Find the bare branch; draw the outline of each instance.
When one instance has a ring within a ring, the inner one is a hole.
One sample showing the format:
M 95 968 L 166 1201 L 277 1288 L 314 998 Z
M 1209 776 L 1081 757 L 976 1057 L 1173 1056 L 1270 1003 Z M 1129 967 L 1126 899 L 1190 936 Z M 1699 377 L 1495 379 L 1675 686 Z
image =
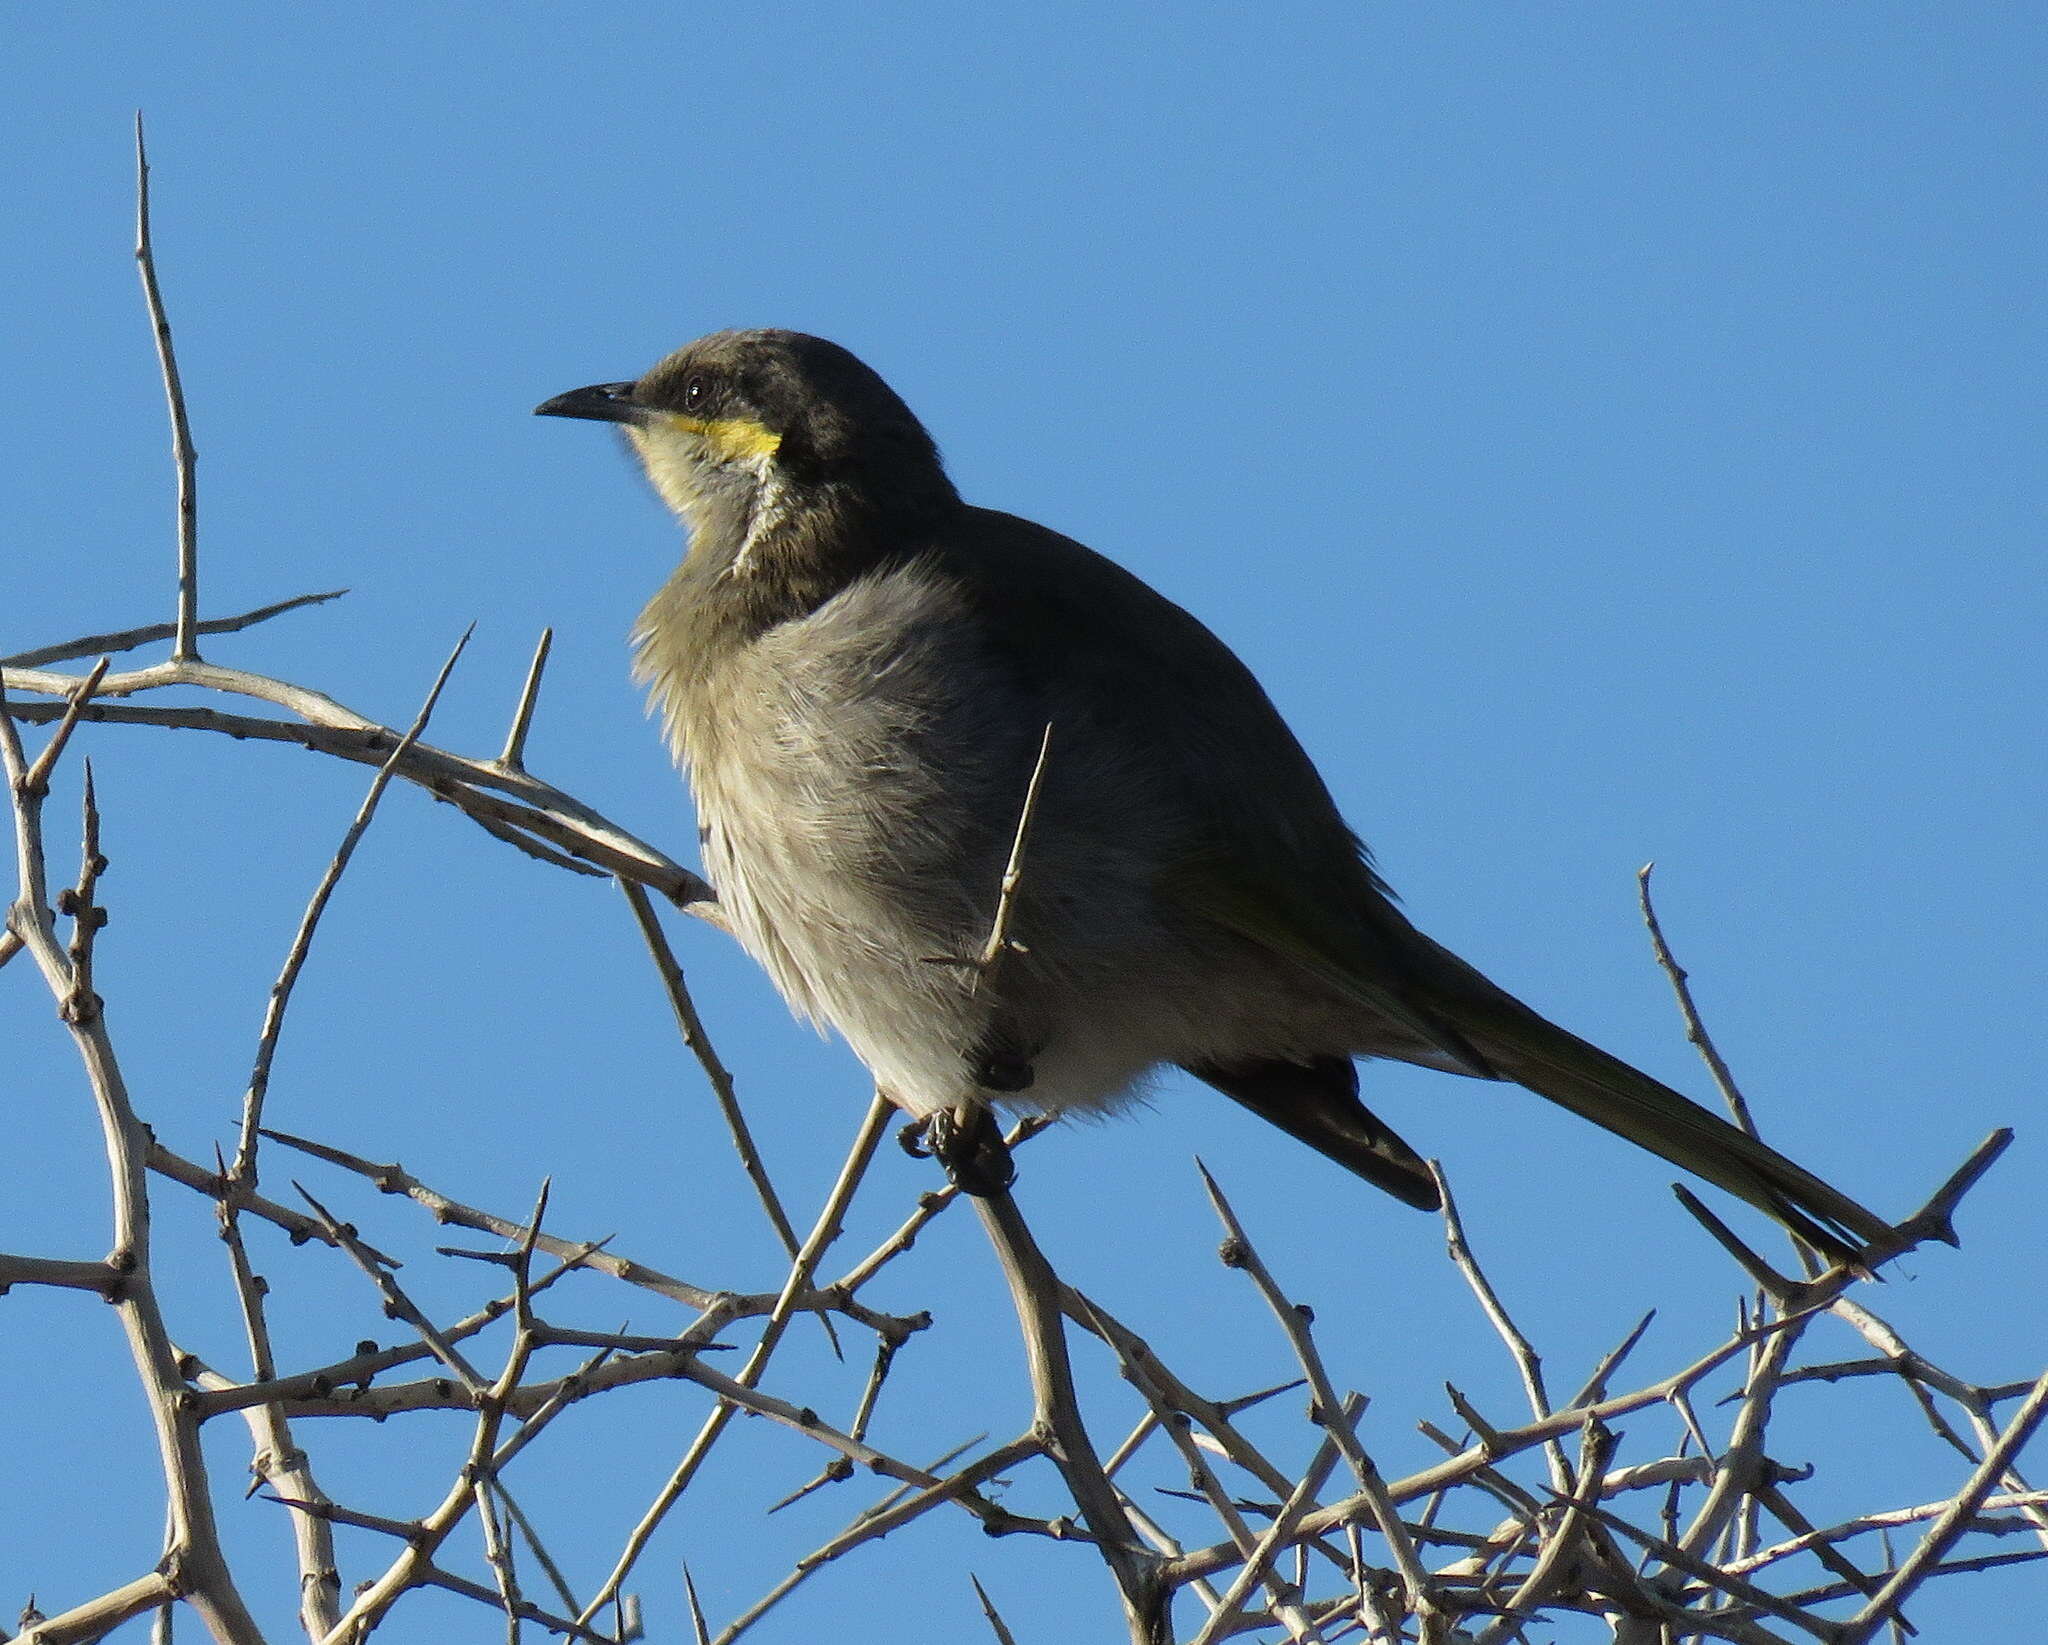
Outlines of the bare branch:
M 1930 1198 L 1926 1205 L 1899 1225 L 1897 1232 L 1908 1245 L 1929 1239 L 1954 1246 L 1960 1243 L 1953 1225 L 1953 1215 L 1963 1196 L 1968 1193 L 2012 1143 L 2015 1133 L 2009 1128 L 1995 1129 Z
M 1655 863 L 1645 863 L 1637 875 L 1640 908 L 1658 963 L 1672 985 L 1685 1025 L 1687 1039 L 1700 1053 L 1737 1126 L 1752 1136 L 1758 1135 L 1752 1115 L 1730 1069 L 1706 1030 L 1690 989 L 1688 973 L 1679 964 L 1666 941 L 1653 904 L 1650 886 Z
M 174 460 L 177 473 L 177 611 L 173 658 L 180 662 L 197 660 L 197 532 L 196 455 L 170 329 L 157 277 L 151 233 L 149 175 L 142 116 L 138 110 L 135 119 L 136 204 L 136 258 L 152 329 L 172 426 Z
M 179 1597 L 173 1580 L 161 1572 L 153 1572 L 55 1616 L 37 1618 L 25 1630 L 25 1638 L 35 1645 L 94 1645 L 121 1624 Z
M 263 1128 L 262 1136 L 359 1175 L 385 1194 L 403 1194 L 430 1211 L 438 1221 L 508 1239 L 524 1238 L 524 1225 L 454 1200 L 421 1182 L 398 1163 L 379 1164 L 331 1146 L 271 1128 Z M 716 1305 L 721 1294 L 600 1250 L 587 1255 L 588 1265 L 696 1309 L 709 1310 Z M 580 1249 L 576 1243 L 541 1233 L 539 1247 L 560 1258 Z
M 1017 894 L 1021 886 L 1023 863 L 1046 769 L 1054 728 L 1049 721 L 1045 726 L 1021 807 L 1012 845 L 1000 883 L 997 909 L 979 962 L 978 977 L 985 978 L 1013 945 L 1008 935 Z
M 1605 1398 L 1608 1384 L 1616 1370 L 1641 1341 L 1657 1315 L 1655 1309 L 1646 1312 L 1623 1340 L 1598 1363 L 1585 1384 L 1568 1402 L 1567 1409 L 1594 1405 Z
M 1474 1293 L 1488 1319 L 1508 1349 L 1520 1375 L 1533 1415 L 1539 1420 L 1552 1414 L 1539 1357 L 1523 1332 L 1514 1323 L 1470 1250 L 1450 1187 L 1439 1162 L 1432 1160 L 1427 1164 L 1439 1194 L 1448 1253 Z M 1548 1445 L 1552 1485 L 1561 1490 L 1572 1489 L 1572 1476 L 1559 1441 Z
M 50 775 L 77 725 L 80 716 L 103 680 L 109 667 L 109 660 L 103 656 L 89 673 L 71 692 L 64 713 L 55 730 L 34 763 L 21 780 L 37 798 L 46 793 Z
M 396 1282 L 388 1270 L 376 1262 L 356 1238 L 353 1229 L 338 1220 L 300 1184 L 293 1185 L 380 1293 L 390 1314 L 410 1324 L 439 1360 L 451 1370 L 474 1396 L 484 1388 L 485 1380 Z
M 659 975 L 685 1046 L 695 1055 L 705 1075 L 750 1182 L 789 1258 L 797 1258 L 799 1242 L 768 1173 L 738 1100 L 731 1075 L 717 1055 L 689 993 L 684 975 L 643 887 L 622 877 L 618 882 Z M 832 1345 L 838 1351 L 836 1334 Z
M 58 943 L 54 914 L 47 905 L 42 812 L 47 784 L 36 782 L 10 720 L 0 735 L 0 766 L 4 766 L 15 818 L 20 885 L 6 922 L 34 961 L 57 1005 L 90 1088 L 108 1162 L 114 1244 L 108 1262 L 125 1277 L 113 1298 L 155 1430 L 170 1523 L 163 1569 L 174 1577 L 170 1595 L 188 1597 L 221 1645 L 260 1645 L 260 1634 L 237 1589 L 221 1547 L 197 1420 L 189 1407 L 188 1392 L 154 1289 L 147 1180 L 150 1138 L 136 1114 L 99 1002 L 81 975 L 77 956 Z M 90 926 L 97 918 L 90 891 L 100 868 L 96 812 L 88 802 L 84 897 L 73 896 L 78 919 Z
M 160 623 L 92 635 L 0 657 L 0 668 L 30 669 L 89 656 L 112 655 L 176 636 L 176 623 Z M 342 597 L 350 591 L 344 589 L 307 594 L 272 603 L 232 617 L 205 619 L 195 624 L 195 634 L 210 635 L 238 632 L 288 612 Z
M 686 1488 L 739 1406 L 738 1393 L 754 1390 L 793 1312 L 797 1296 L 808 1286 L 818 1263 L 841 1231 L 841 1218 L 869 1165 L 892 1110 L 879 1093 L 873 1099 L 841 1171 L 810 1234 L 792 1264 L 786 1284 L 745 1367 L 708 1418 L 673 1473 L 630 1535 L 613 1569 L 579 1619 L 585 1623 L 617 1595 L 657 1527 Z
M 1358 1442 L 1355 1433 L 1338 1418 L 1342 1407 L 1311 1336 L 1303 1308 L 1288 1301 L 1257 1253 L 1214 1178 L 1197 1162 L 1210 1203 L 1227 1231 L 1222 1258 L 1227 1266 L 1239 1268 L 1251 1277 L 1287 1337 L 1307 1377 L 1322 1421 L 1329 1423 L 1360 1486 L 1359 1496 L 1366 1502 L 1403 1578 L 1408 1609 L 1416 1615 L 1425 1645 L 1442 1635 L 1442 1617 L 1428 1576 L 1377 1469 Z
M 1061 1285 L 1006 1189 L 986 1196 L 970 1196 L 986 1232 L 999 1257 L 1019 1321 L 1031 1376 L 1037 1425 L 1119 1588 L 1133 1645 L 1164 1645 L 1166 1593 L 1158 1581 L 1155 1560 L 1141 1549 L 1115 1489 L 1104 1472 L 1079 1408 L 1061 1320 Z
M 1986 1457 L 1908 1557 L 1888 1579 L 1881 1590 L 1846 1624 L 1841 1637 L 1844 1645 L 1858 1645 L 1869 1638 L 1931 1569 L 1937 1567 L 1992 1493 L 2002 1473 L 2048 1415 L 2048 1372 L 2044 1372 Z
M 1192 1645 L 1215 1645 L 1255 1587 L 1263 1579 L 1280 1550 L 1285 1547 L 1342 1454 L 1334 1427 L 1254 1548 Z M 1363 1412 L 1364 1400 L 1356 1394 L 1349 1394 L 1339 1415 L 1340 1426 L 1348 1430 Z
M 713 893 L 704 881 L 576 799 L 522 771 L 512 771 L 492 761 L 470 760 L 419 742 L 400 761 L 398 773 L 483 823 L 489 821 L 534 836 L 565 852 L 650 886 L 696 917 L 722 924 Z M 105 678 L 98 694 L 104 699 L 185 684 L 274 703 L 301 717 L 303 724 L 200 708 L 133 707 L 96 700 L 79 717 L 92 723 L 139 724 L 209 731 L 240 738 L 292 743 L 363 764 L 380 766 L 401 734 L 351 711 L 320 692 L 212 663 L 173 661 Z M 77 676 L 20 668 L 5 672 L 5 688 L 68 697 L 78 684 Z M 44 704 L 16 704 L 7 711 L 14 719 L 40 724 L 59 718 L 62 711 Z
M 233 1191 L 223 1176 L 177 1154 L 151 1138 L 147 1166 L 153 1172 L 217 1201 L 230 1194 L 238 1211 L 280 1228 L 296 1244 L 310 1241 L 332 1246 L 337 1243 L 319 1220 L 257 1194 Z M 366 1244 L 365 1249 L 386 1266 L 397 1266 L 396 1260 Z
M 474 631 L 474 624 L 461 636 L 443 664 L 410 728 L 380 767 L 306 907 L 279 975 L 271 988 L 251 1075 L 246 1089 L 236 1156 L 228 1175 L 234 1189 L 253 1188 L 257 1180 L 257 1145 L 273 1060 L 292 993 L 305 964 L 316 927 L 370 823 L 400 761 L 422 735 L 455 668 Z
M 300 1618 L 309 1638 L 321 1638 L 338 1621 L 342 1585 L 330 1522 L 319 1514 L 293 1510 L 291 1520 L 299 1568 Z M 313 1474 L 310 1462 L 296 1442 L 283 1409 L 273 1402 L 249 1407 L 244 1415 L 257 1449 L 251 1471 L 285 1500 L 324 1503 L 329 1500 Z M 263 1300 L 268 1288 L 254 1271 L 241 1236 L 239 1216 L 231 1200 L 223 1199 L 218 1208 L 220 1230 L 228 1251 L 250 1351 L 252 1376 L 261 1382 L 275 1379 L 277 1369 Z
M 109 1299 L 118 1293 L 124 1281 L 123 1272 L 103 1262 L 50 1259 L 0 1252 L 0 1295 L 13 1285 L 39 1285 L 91 1291 Z

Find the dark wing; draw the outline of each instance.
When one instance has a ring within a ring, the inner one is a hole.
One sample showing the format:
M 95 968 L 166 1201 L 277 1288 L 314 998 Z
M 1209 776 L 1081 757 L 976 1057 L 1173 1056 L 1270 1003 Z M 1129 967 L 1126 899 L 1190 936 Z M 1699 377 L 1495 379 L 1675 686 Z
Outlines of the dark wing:
M 982 531 L 973 551 L 939 555 L 978 597 L 985 627 L 1029 685 L 1035 676 L 1055 717 L 1063 698 L 1115 735 L 1132 760 L 1146 760 L 1198 826 L 1185 860 L 1166 866 L 1157 890 L 1171 901 L 1284 957 L 1391 1028 L 1390 1045 L 1358 1048 L 1519 1083 L 1760 1208 L 1834 1258 L 1889 1235 L 1884 1221 L 1771 1148 L 1684 1096 L 1548 1021 L 1414 928 L 1399 912 L 1305 753 L 1244 664 L 1194 618 L 1092 550 L 1015 517 L 977 512 Z M 1337 1158 L 1417 1204 L 1421 1191 L 1398 1161 L 1413 1154 L 1363 1108 L 1348 1109 L 1327 1076 L 1316 1082 L 1265 1063 L 1252 1068 L 1197 1070 L 1233 1097 Z

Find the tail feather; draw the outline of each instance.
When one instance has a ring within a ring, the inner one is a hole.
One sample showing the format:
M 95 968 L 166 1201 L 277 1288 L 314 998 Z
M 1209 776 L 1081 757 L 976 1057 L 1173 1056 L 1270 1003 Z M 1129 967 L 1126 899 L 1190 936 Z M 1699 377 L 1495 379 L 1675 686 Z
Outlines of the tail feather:
M 1410 924 L 1355 861 L 1352 899 L 1319 904 L 1297 893 L 1294 882 L 1239 862 L 1234 877 L 1207 869 L 1168 881 L 1175 904 L 1283 958 L 1356 1010 L 1354 1036 L 1345 1051 L 1514 1081 L 1758 1208 L 1835 1261 L 1846 1261 L 1893 1232 L 1885 1221 L 1775 1150 L 1685 1096 L 1545 1019 Z M 1432 1205 L 1436 1191 L 1412 1151 L 1357 1102 L 1355 1076 L 1332 1055 L 1297 1061 L 1282 1055 L 1191 1068 L 1201 1078 L 1349 1168 L 1415 1204 Z
M 1470 1012 L 1459 1014 L 1460 1027 L 1501 1074 L 1764 1211 L 1834 1261 L 1852 1260 L 1859 1248 L 1886 1238 L 1892 1232 L 1885 1221 L 1782 1154 L 1692 1100 L 1501 994 L 1478 1022 Z

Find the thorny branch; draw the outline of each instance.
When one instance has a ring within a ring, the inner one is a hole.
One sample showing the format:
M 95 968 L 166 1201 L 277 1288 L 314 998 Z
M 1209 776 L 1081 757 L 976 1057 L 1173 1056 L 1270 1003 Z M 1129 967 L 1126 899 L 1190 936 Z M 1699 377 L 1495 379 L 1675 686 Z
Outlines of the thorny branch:
M 1319 1441 L 1304 1466 L 1279 1466 L 1232 1423 L 1230 1402 L 1199 1395 L 1142 1339 L 1057 1279 L 1013 1203 L 993 1215 L 996 1240 L 1013 1255 L 1043 1403 L 1031 1429 L 928 1468 L 863 1439 L 894 1352 L 929 1321 L 868 1308 L 859 1294 L 912 1253 L 919 1230 L 958 1197 L 942 1188 L 832 1285 L 812 1279 L 879 1129 L 879 1108 L 815 1234 L 776 1293 L 743 1293 L 670 1275 L 606 1247 L 456 1201 L 401 1169 L 259 1125 L 250 1128 L 434 1215 L 557 1260 L 462 1319 L 438 1325 L 338 1214 L 302 1214 L 262 1197 L 231 1167 L 184 1163 L 120 1117 L 129 1204 L 146 1169 L 217 1206 L 251 1342 L 252 1381 L 223 1377 L 144 1328 L 144 1358 L 167 1413 L 173 1457 L 197 1455 L 184 1431 L 236 1411 L 252 1424 L 256 1465 L 295 1524 L 307 1637 L 338 1641 L 372 1630 L 415 1590 L 432 1588 L 583 1639 L 620 1641 L 637 1626 L 625 1579 L 736 1410 L 753 1411 L 820 1446 L 834 1461 L 810 1488 L 845 1486 L 866 1468 L 908 1493 L 883 1497 L 716 1635 L 737 1640 L 812 1575 L 949 1507 L 1113 1566 L 1135 1638 L 1172 1639 L 1171 1596 L 1196 1592 L 1210 1641 L 1276 1623 L 1298 1637 L 1509 1637 L 1538 1616 L 1597 1615 L 1625 1639 L 1637 1619 L 1731 1641 L 1765 1641 L 1796 1612 L 1802 1634 L 1845 1641 L 1890 1617 L 1926 1581 L 2009 1555 L 1957 1557 L 1957 1542 L 2009 1534 L 2048 1511 L 2048 1499 L 2018 1485 L 2012 1461 L 2040 1418 L 2038 1396 L 2001 1425 L 1994 1413 L 2030 1385 L 1979 1386 L 1940 1370 L 1846 1296 L 1852 1272 L 1795 1283 L 1799 1308 L 1752 1321 L 1680 1370 L 1617 1395 L 1608 1386 L 1643 1327 L 1603 1360 L 1574 1399 L 1552 1409 L 1536 1355 L 1452 1222 L 1452 1252 L 1528 1389 L 1534 1419 L 1513 1425 L 1453 1397 L 1472 1438 L 1441 1464 L 1383 1479 L 1359 1442 L 1357 1402 L 1340 1393 L 1297 1307 L 1284 1297 L 1220 1193 L 1232 1260 L 1257 1279 L 1312 1392 Z M 560 1610 L 535 1606 L 517 1572 L 544 1568 L 534 1524 L 512 1508 L 504 1475 L 534 1437 L 586 1400 L 653 1381 L 693 1386 L 713 1401 L 713 1417 L 592 1597 L 574 1606 L 569 1573 L 555 1562 Z M 1951 1435 L 1975 1435 L 1973 1474 L 1952 1499 L 1825 1522 L 1804 1515 L 1766 1441 L 1773 1391 L 1881 1370 L 1914 1387 L 1917 1409 L 1952 1408 Z M 91 724 L 122 676 L 74 679 L 49 715 L 59 729 L 32 760 L 10 734 L 22 889 L 8 926 L 47 973 L 104 1081 L 115 1077 L 88 977 L 100 858 L 96 838 L 64 909 L 75 931 L 57 945 L 41 845 L 40 812 L 75 728 Z M 239 1232 L 245 1217 L 356 1254 L 414 1339 L 306 1370 L 279 1366 L 263 1320 L 264 1287 Z M 476 1426 L 461 1476 L 421 1519 L 395 1519 L 330 1499 L 291 1425 L 315 1416 L 414 1421 L 465 1412 Z M 141 1580 L 36 1627 L 36 1638 L 92 1638 L 111 1621 L 185 1598 L 219 1639 L 257 1638 L 224 1567 L 204 1558 L 211 1487 L 182 1461 L 166 1476 L 185 1511 L 176 1592 Z M 758 1386 L 787 1319 L 807 1310 L 874 1333 L 883 1355 L 845 1428 Z M 1207 1504 L 1230 1528 L 1223 1541 L 1186 1550 L 1133 1500 L 1136 1472 L 1188 1462 L 1185 1425 L 1272 1506 L 1254 1512 L 1212 1463 L 1199 1468 Z M 565 1330 L 543 1316 L 542 1295 L 577 1273 L 629 1285 L 691 1315 L 667 1337 Z M 1059 1313 L 1095 1335 L 1152 1410 L 1106 1469 L 1093 1448 L 1091 1398 L 1055 1345 Z M 101 1290 L 132 1315 L 150 1306 L 145 1273 L 132 1265 L 0 1255 L 0 1282 Z M 990 1482 L 1034 1461 L 1059 1464 L 1085 1527 L 1013 1513 L 988 1494 Z M 348 1604 L 327 1526 L 387 1526 L 405 1549 Z M 1794 1364 L 1797 1342 L 1833 1308 L 1881 1352 L 1877 1362 Z M 1733 1427 L 1710 1458 L 1686 1455 L 1703 1393 L 1731 1371 L 1743 1378 Z M 2000 1136 L 1902 1226 L 1904 1239 L 1942 1236 Z M 1929 1531 L 1900 1565 L 1847 1557 L 1857 1540 L 1916 1522 Z M 737 1377 L 707 1363 L 724 1333 L 758 1319 L 764 1333 Z M 380 773 L 396 775 L 420 752 L 419 726 L 381 746 Z M 1664 1492 L 1702 1493 L 1672 1534 L 1651 1530 Z M 568 1375 L 531 1375 L 534 1355 L 579 1345 L 588 1357 Z M 1789 1532 L 1765 1549 L 1727 1536 L 1761 1514 Z M 495 1370 L 456 1346 L 511 1327 Z M 446 1563 L 456 1533 L 473 1521 L 477 1576 Z M 1640 1424 L 1661 1409 L 1677 1430 L 1663 1452 Z M 1352 1492 L 1328 1501 L 1325 1475 L 1340 1463 L 1352 1471 Z M 1802 1559 L 1821 1562 L 1833 1584 L 1796 1586 Z M 447 1368 L 422 1380 L 393 1380 L 424 1357 Z M 1637 1573 L 1631 1546 L 1665 1567 L 1656 1580 Z M 1864 1607 L 1860 1620 L 1829 1617 L 1844 1594 Z M 1540 1464 L 1531 1483 L 1511 1477 L 1524 1460 Z M 1578 1435 L 1576 1464 L 1558 1449 Z
M 1023 1433 L 942 1441 L 885 1393 L 931 1316 L 874 1307 L 861 1294 L 906 1272 L 919 1235 L 960 1196 L 936 1187 L 833 1281 L 821 1281 L 889 1112 L 872 1107 L 807 1237 L 799 1242 L 641 886 L 716 924 L 718 910 L 702 880 L 525 767 L 548 641 L 544 635 L 495 757 L 463 757 L 421 739 L 447 671 L 409 731 L 378 725 L 312 688 L 200 660 L 197 637 L 232 634 L 333 595 L 311 594 L 226 618 L 200 618 L 193 443 L 150 246 L 147 162 L 137 124 L 138 257 L 170 409 L 179 484 L 175 619 L 33 648 L 0 660 L 0 752 L 16 834 L 16 889 L 0 939 L 0 965 L 25 954 L 57 1004 L 106 1146 L 114 1239 L 109 1255 L 0 1253 L 0 1287 L 92 1294 L 113 1305 L 153 1424 L 170 1531 L 157 1568 L 45 1616 L 30 1603 L 18 1640 L 94 1641 L 127 1620 L 188 1610 L 215 1641 L 254 1645 L 263 1638 L 247 1599 L 262 1561 L 231 1561 L 200 1440 L 205 1424 L 233 1416 L 248 1427 L 261 1497 L 247 1512 L 287 1514 L 299 1624 L 309 1641 L 355 1645 L 427 1590 L 567 1638 L 622 1645 L 642 1632 L 630 1576 L 740 1412 L 777 1426 L 798 1456 L 763 1494 L 784 1501 L 878 1477 L 877 1493 L 714 1635 L 721 1645 L 747 1634 L 801 1583 L 938 1514 L 964 1513 L 991 1533 L 1032 1539 L 1045 1559 L 1105 1566 L 1134 1640 L 1216 1642 L 1275 1626 L 1297 1640 L 1514 1641 L 1541 1619 L 1596 1618 L 1622 1643 L 1696 1637 L 1759 1645 L 1796 1636 L 1863 1645 L 1937 1579 L 2048 1557 L 2048 1494 L 2027 1484 L 2018 1456 L 2048 1417 L 2048 1378 L 1981 1384 L 1945 1370 L 1849 1293 L 1860 1276 L 1845 1268 L 1790 1281 L 1720 1228 L 1745 1276 L 1767 1294 L 1725 1339 L 1623 1393 L 1611 1389 L 1650 1324 L 1647 1316 L 1561 1405 L 1444 1195 L 1449 1251 L 1519 1377 L 1530 1419 L 1512 1423 L 1452 1388 L 1443 1461 L 1388 1479 L 1365 1446 L 1363 1401 L 1334 1375 L 1306 1308 L 1284 1293 L 1219 1184 L 1204 1172 L 1231 1266 L 1250 1278 L 1273 1318 L 1272 1361 L 1308 1384 L 1307 1422 L 1283 1433 L 1269 1409 L 1256 1442 L 1240 1417 L 1279 1389 L 1234 1398 L 1202 1394 L 1153 1344 L 1058 1275 L 1007 1192 L 976 1203 L 1012 1286 L 1035 1408 Z M 612 1250 L 606 1237 L 547 1231 L 545 1202 L 510 1216 L 462 1202 L 393 1165 L 264 1125 L 275 1049 L 325 902 L 394 779 L 417 784 L 541 862 L 621 880 L 684 1038 L 699 1059 L 777 1235 L 784 1277 L 769 1291 L 684 1279 Z M 369 794 L 315 893 L 271 995 L 232 1156 L 205 1167 L 159 1143 L 136 1113 L 94 974 L 106 858 L 91 771 L 82 773 L 83 854 L 74 882 L 52 895 L 44 812 L 87 725 L 139 724 L 295 744 L 377 768 Z M 522 1503 L 534 1443 L 593 1399 L 657 1383 L 703 1408 L 696 1436 L 615 1554 L 593 1573 L 556 1554 Z M 1964 1462 L 1951 1496 L 1830 1518 L 1804 1494 L 1820 1467 L 1791 1468 L 1771 1448 L 1779 1396 L 1877 1376 Z M 443 1253 L 508 1281 L 443 1314 L 335 1209 L 301 1210 L 256 1192 L 259 1139 L 305 1154 L 361 1198 L 364 1184 L 509 1248 Z M 331 1496 L 302 1438 L 314 1418 L 360 1423 L 467 1423 L 461 1461 L 424 1514 Z M 250 1369 L 237 1379 L 176 1343 L 158 1287 L 152 1183 L 180 1210 L 198 1199 L 217 1220 Z M 295 1360 L 272 1323 L 265 1263 L 289 1263 L 296 1288 L 337 1270 L 331 1252 L 352 1258 L 365 1319 L 400 1322 L 401 1340 Z M 873 1338 L 873 1364 L 842 1422 L 767 1380 L 798 1313 Z M 2010 1138 L 1995 1133 L 1868 1262 L 1953 1236 L 1955 1208 Z M 675 1316 L 651 1332 L 581 1330 L 549 1317 L 575 1288 L 602 1287 Z M 1749 1116 L 1648 902 L 1644 911 L 1688 1030 L 1744 1124 Z M 1134 1425 L 1105 1426 L 1111 1379 L 1085 1377 L 1067 1346 L 1066 1322 L 1089 1335 L 1144 1404 Z M 982 968 L 1004 954 L 1034 803 L 1026 796 Z M 270 705 L 282 717 L 123 700 L 176 686 Z M 1028 1472 L 1073 1508 L 1038 1516 L 1009 1505 L 1010 1475 Z M 115 673 L 105 659 L 167 639 L 171 658 Z M 1858 1356 L 1799 1357 L 1823 1330 L 1853 1335 Z M 1012 1637 L 1004 1606 L 975 1580 L 978 1609 L 996 1639 Z M 383 1550 L 345 1574 L 336 1526 Z M 693 1578 L 687 1594 L 695 1637 L 714 1638 Z M 1185 1591 L 1203 1615 L 1177 1631 L 1173 1603 Z M 1917 1541 L 1897 1560 L 1882 1539 L 1917 1528 Z M 54 727 L 31 757 L 19 726 Z M 50 665 L 99 657 L 83 675 Z M 736 1372 L 712 1360 L 743 1347 Z

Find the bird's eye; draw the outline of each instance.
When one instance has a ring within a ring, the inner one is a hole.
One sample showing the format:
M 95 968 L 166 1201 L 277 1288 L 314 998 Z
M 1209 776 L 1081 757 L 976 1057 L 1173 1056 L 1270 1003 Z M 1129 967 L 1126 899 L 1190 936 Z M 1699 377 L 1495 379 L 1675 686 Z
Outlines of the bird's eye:
M 708 379 L 700 374 L 688 378 L 684 388 L 683 403 L 686 410 L 696 410 L 704 403 L 710 393 Z

